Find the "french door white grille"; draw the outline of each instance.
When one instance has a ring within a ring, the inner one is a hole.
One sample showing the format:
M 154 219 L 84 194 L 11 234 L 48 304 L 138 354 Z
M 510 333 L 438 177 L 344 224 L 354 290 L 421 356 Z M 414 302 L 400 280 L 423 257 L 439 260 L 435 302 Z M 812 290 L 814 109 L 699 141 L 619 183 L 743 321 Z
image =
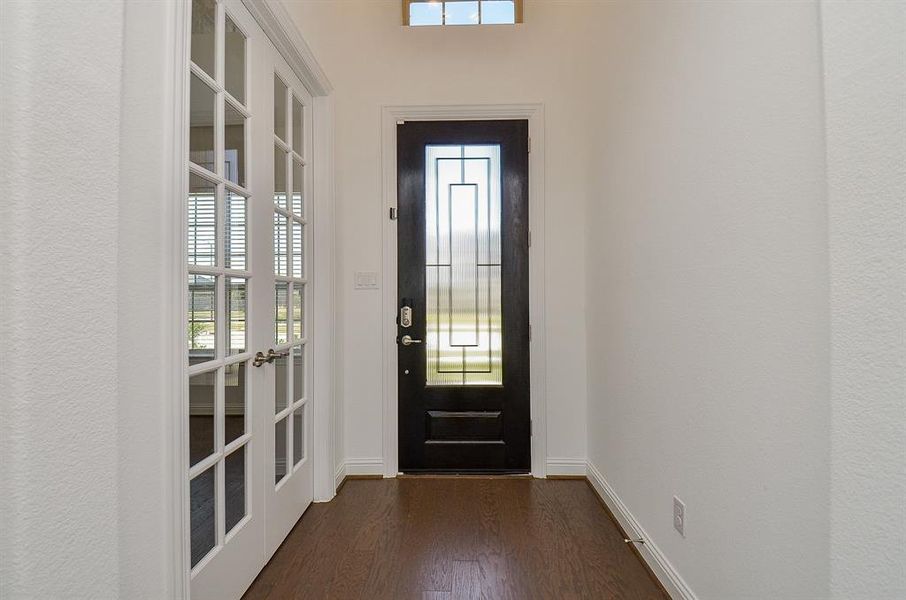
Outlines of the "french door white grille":
M 305 360 L 308 280 L 307 251 L 306 173 L 307 131 L 306 123 L 307 109 L 299 94 L 276 72 L 273 79 L 274 95 L 273 147 L 274 157 L 273 235 L 274 239 L 274 343 L 281 356 L 277 359 L 274 401 L 274 483 L 279 487 L 293 471 L 301 466 L 305 459 L 306 411 Z
M 223 3 L 212 0 L 192 0 L 191 62 L 189 68 L 189 186 L 186 202 L 186 252 L 188 276 L 187 287 L 186 337 L 188 370 L 188 391 L 190 566 L 194 571 L 203 568 L 249 519 L 250 490 L 248 474 L 252 433 L 249 417 L 248 289 L 253 275 L 249 269 L 248 206 L 255 200 L 248 186 L 249 122 L 252 115 L 247 104 L 248 34 L 238 24 L 245 15 L 233 14 Z

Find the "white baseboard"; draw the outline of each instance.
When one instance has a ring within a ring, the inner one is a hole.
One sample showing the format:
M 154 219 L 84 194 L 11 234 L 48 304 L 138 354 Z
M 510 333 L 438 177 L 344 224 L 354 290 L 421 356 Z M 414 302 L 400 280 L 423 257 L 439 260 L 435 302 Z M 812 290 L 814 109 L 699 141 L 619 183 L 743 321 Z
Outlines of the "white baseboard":
M 358 475 L 384 475 L 384 463 L 383 458 L 377 458 L 352 458 L 345 461 L 345 476 Z
M 588 462 L 587 467 L 587 477 L 596 492 L 610 509 L 628 536 L 643 539 L 645 543 L 635 545 L 643 558 L 672 598 L 676 600 L 697 600 L 695 594 L 660 550 L 651 540 L 639 522 L 594 465 Z
M 336 491 L 342 483 L 345 478 L 347 474 L 346 463 L 342 461 L 337 467 L 335 474 L 335 485 L 334 489 L 336 493 Z
M 548 458 L 546 462 L 546 476 L 578 476 L 585 477 L 587 474 L 587 461 L 582 458 Z

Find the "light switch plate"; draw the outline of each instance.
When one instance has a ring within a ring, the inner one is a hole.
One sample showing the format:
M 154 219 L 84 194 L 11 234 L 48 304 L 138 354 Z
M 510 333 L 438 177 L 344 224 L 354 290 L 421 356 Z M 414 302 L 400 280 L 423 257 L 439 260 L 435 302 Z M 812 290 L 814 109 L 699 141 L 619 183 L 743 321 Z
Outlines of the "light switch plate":
M 354 277 L 354 288 L 363 290 L 370 289 L 379 289 L 378 276 L 378 272 L 355 272 Z

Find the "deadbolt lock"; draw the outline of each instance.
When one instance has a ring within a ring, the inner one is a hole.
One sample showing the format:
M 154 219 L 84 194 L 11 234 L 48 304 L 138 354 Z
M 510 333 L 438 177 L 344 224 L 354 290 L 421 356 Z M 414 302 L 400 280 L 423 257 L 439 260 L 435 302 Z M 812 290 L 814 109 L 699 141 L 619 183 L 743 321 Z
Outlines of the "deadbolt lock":
M 412 326 L 412 308 L 409 306 L 403 306 L 400 310 L 399 323 L 400 327 L 404 328 L 408 328 Z

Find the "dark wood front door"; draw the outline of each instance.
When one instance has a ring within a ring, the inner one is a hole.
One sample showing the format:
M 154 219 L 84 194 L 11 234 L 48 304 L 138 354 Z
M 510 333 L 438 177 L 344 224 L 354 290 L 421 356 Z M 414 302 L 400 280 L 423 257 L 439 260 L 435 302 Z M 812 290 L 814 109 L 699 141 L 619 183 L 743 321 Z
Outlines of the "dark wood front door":
M 401 471 L 530 472 L 530 459 L 528 208 L 528 122 L 523 120 L 494 121 L 408 122 L 398 125 L 398 316 L 399 462 Z

